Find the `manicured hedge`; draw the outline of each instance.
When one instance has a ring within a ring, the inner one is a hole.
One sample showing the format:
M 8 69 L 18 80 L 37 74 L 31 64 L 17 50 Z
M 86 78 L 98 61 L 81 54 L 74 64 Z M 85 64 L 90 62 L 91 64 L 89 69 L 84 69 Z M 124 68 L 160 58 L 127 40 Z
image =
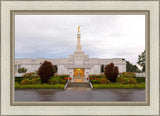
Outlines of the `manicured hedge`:
M 135 78 L 138 84 L 139 83 L 145 83 L 145 77 L 135 77 Z
M 24 84 L 22 85 L 18 83 L 15 83 L 15 88 L 18 89 L 64 89 L 64 86 L 66 85 L 62 84 L 55 84 L 57 85 L 49 84 Z
M 113 84 L 94 84 L 93 87 L 95 89 L 144 89 L 145 88 L 145 84 L 144 83 L 138 84 L 127 84 L 113 83 L 115 84 L 111 83 Z

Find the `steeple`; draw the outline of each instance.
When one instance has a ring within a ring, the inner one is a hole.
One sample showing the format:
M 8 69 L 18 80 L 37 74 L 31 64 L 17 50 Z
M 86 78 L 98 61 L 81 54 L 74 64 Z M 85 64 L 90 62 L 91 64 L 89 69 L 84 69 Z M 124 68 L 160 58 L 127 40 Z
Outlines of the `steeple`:
M 77 65 L 83 64 L 83 60 L 81 59 L 88 59 L 89 57 L 89 55 L 85 55 L 85 53 L 81 50 L 80 37 L 81 37 L 80 32 L 80 26 L 78 26 L 77 42 L 76 49 L 76 50 L 73 55 L 69 55 L 69 59 L 71 60 L 76 59 L 74 62 L 74 64 L 79 64 Z
M 80 34 L 78 32 L 77 37 L 77 42 L 76 51 L 81 51 L 81 47 L 80 40 Z
M 78 26 L 78 31 L 77 38 L 77 42 L 76 51 L 79 51 L 77 52 L 81 51 L 80 36 L 80 26 Z

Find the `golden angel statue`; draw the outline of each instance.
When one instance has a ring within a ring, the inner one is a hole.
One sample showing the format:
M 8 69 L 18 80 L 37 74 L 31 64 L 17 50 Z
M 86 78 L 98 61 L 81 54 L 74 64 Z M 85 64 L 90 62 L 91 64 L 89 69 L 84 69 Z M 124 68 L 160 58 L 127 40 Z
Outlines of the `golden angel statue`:
M 80 31 L 80 26 L 78 26 L 78 34 Z

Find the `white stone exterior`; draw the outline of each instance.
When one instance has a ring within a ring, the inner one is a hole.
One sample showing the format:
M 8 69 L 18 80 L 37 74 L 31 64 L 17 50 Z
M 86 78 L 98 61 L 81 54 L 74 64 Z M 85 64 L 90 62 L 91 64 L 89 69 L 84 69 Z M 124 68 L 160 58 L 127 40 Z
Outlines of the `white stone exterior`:
M 70 77 L 74 78 L 73 75 L 73 70 L 77 68 L 84 68 L 85 70 L 85 78 L 89 77 L 88 76 L 88 75 L 95 74 L 101 74 L 101 65 L 106 65 L 110 63 L 112 63 L 116 64 L 114 65 L 119 67 L 119 72 L 127 71 L 126 70 L 126 61 L 122 58 L 103 59 L 95 58 L 89 58 L 89 55 L 84 55 L 86 54 L 82 51 L 81 50 L 80 39 L 80 35 L 78 32 L 77 37 L 77 43 L 76 50 L 73 55 L 69 55 L 69 58 L 53 59 L 46 59 L 42 58 L 38 59 L 27 58 L 19 59 L 15 59 L 15 71 L 17 71 L 19 67 L 23 67 L 27 68 L 27 72 L 33 72 L 39 68 L 40 64 L 44 62 L 46 60 L 52 62 L 53 65 L 57 65 L 58 69 L 57 74 L 66 74 L 70 75 Z

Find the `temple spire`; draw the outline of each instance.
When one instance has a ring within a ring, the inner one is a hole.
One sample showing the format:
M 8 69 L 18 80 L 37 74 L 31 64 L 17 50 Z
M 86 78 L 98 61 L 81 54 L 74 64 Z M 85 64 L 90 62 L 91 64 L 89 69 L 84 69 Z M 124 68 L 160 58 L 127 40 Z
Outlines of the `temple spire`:
M 80 31 L 80 26 L 78 26 L 78 34 Z
M 80 30 L 80 26 L 78 26 L 78 31 L 77 38 L 77 42 L 76 51 L 81 51 L 80 36 L 80 32 L 79 34 Z

